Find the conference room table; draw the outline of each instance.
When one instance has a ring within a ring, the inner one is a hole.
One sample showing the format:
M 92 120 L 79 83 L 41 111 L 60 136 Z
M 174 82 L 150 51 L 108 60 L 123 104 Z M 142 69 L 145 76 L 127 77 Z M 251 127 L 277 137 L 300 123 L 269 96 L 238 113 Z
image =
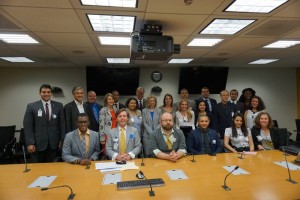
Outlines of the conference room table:
M 110 199 L 114 200 L 151 199 L 173 200 L 216 199 L 241 199 L 245 200 L 249 199 L 274 200 L 289 200 L 300 199 L 300 170 L 290 170 L 292 179 L 298 182 L 298 184 L 293 184 L 285 180 L 289 177 L 288 169 L 273 163 L 285 160 L 283 152 L 275 150 L 272 151 L 260 151 L 255 155 L 243 155 L 244 159 L 238 159 L 239 154 L 231 153 L 216 154 L 216 156 L 202 155 L 194 156 L 196 162 L 192 162 L 193 157 L 190 155 L 182 158 L 178 161 L 174 162 L 152 158 L 145 158 L 143 161 L 146 166 L 141 166 L 142 159 L 133 160 L 139 169 L 122 171 L 113 173 L 121 173 L 122 177 L 122 181 L 137 180 L 136 174 L 141 170 L 148 179 L 157 178 L 162 178 L 166 184 L 161 187 L 152 187 L 155 192 L 155 197 L 149 197 L 149 192 L 150 188 L 146 188 L 126 190 L 117 190 L 116 184 L 108 185 L 102 185 L 104 174 L 95 169 L 95 162 L 110 162 L 108 161 L 96 161 L 91 164 L 90 169 L 87 169 L 83 166 L 61 162 L 55 163 L 50 163 L 28 164 L 29 172 L 24 173 L 25 164 L 1 165 L 0 168 L 1 173 L 0 184 L 0 200 L 66 200 L 70 192 L 68 188 L 60 188 L 42 191 L 38 188 L 26 188 L 40 176 L 58 176 L 49 187 L 63 185 L 67 185 L 71 187 L 76 195 L 74 199 L 83 200 Z M 225 177 L 229 172 L 223 168 L 225 166 L 238 166 L 250 174 L 236 175 L 231 174 L 227 179 L 227 184 L 232 190 L 226 191 L 222 187 Z M 171 180 L 166 172 L 169 170 L 178 170 L 181 169 L 189 179 L 181 180 Z M 297 156 L 288 155 L 287 158 L 288 162 L 293 162 Z

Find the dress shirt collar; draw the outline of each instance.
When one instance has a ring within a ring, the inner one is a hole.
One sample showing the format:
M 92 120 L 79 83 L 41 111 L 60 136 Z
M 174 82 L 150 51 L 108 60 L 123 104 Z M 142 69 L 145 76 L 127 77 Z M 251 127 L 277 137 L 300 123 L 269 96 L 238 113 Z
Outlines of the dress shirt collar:
M 82 103 L 80 103 L 74 99 L 75 104 L 78 106 L 83 106 L 83 100 Z
M 127 128 L 127 124 L 124 128 L 123 126 L 123 128 L 126 133 Z M 122 128 L 122 127 L 118 126 L 118 129 L 120 133 Z
M 84 133 L 82 132 L 78 129 L 78 132 L 81 137 Z M 85 134 L 90 135 L 89 129 L 88 128 Z

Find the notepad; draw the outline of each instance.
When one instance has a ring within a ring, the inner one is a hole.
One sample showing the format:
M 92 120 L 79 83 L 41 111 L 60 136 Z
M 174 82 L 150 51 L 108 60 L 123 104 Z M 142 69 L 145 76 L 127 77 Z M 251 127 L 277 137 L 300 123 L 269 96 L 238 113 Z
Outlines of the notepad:
M 41 176 L 39 177 L 26 188 L 36 188 L 49 187 L 53 181 L 58 177 L 56 176 Z
M 119 183 L 122 179 L 122 174 L 120 173 L 115 173 L 113 174 L 105 174 L 103 178 L 102 185 L 108 185 L 117 184 L 118 181 Z

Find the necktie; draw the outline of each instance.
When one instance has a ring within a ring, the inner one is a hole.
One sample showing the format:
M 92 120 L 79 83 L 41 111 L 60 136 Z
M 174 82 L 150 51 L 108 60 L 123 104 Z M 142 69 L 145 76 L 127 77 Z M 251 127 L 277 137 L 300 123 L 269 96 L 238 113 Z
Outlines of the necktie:
M 95 102 L 92 107 L 94 116 L 97 122 L 98 124 L 99 122 L 99 110 Z
M 212 153 L 209 142 L 208 135 L 208 134 L 204 132 L 203 134 L 205 145 L 205 152 L 208 154 Z
M 139 109 L 142 110 L 143 108 L 142 100 L 139 100 Z
M 167 136 L 166 134 L 167 141 L 166 139 L 166 145 L 167 143 L 168 150 L 172 150 L 172 143 L 170 139 L 170 136 L 172 135 Z
M 119 145 L 120 143 L 120 149 L 119 147 L 120 154 L 122 154 L 126 153 L 126 139 L 124 129 L 125 128 L 121 128 L 120 140 Z
M 50 118 L 49 117 L 49 110 L 48 103 L 45 104 L 46 110 L 45 114 L 46 112 L 46 118 L 48 122 Z
M 86 156 L 86 139 L 85 138 L 86 134 L 84 134 L 86 133 L 82 134 L 81 146 L 82 156 L 84 159 Z

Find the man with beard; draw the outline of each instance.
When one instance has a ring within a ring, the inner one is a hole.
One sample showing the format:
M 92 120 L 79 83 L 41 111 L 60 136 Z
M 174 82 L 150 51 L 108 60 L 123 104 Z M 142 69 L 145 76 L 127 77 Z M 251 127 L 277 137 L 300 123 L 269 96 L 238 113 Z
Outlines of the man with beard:
M 166 112 L 162 114 L 161 119 L 161 127 L 156 129 L 153 134 L 150 134 L 149 145 L 150 152 L 154 154 L 156 158 L 162 159 L 169 160 L 174 162 L 186 155 L 186 147 L 185 138 L 183 132 L 179 129 L 177 129 L 173 128 L 174 122 L 173 123 L 173 118 L 171 114 L 167 112 Z

